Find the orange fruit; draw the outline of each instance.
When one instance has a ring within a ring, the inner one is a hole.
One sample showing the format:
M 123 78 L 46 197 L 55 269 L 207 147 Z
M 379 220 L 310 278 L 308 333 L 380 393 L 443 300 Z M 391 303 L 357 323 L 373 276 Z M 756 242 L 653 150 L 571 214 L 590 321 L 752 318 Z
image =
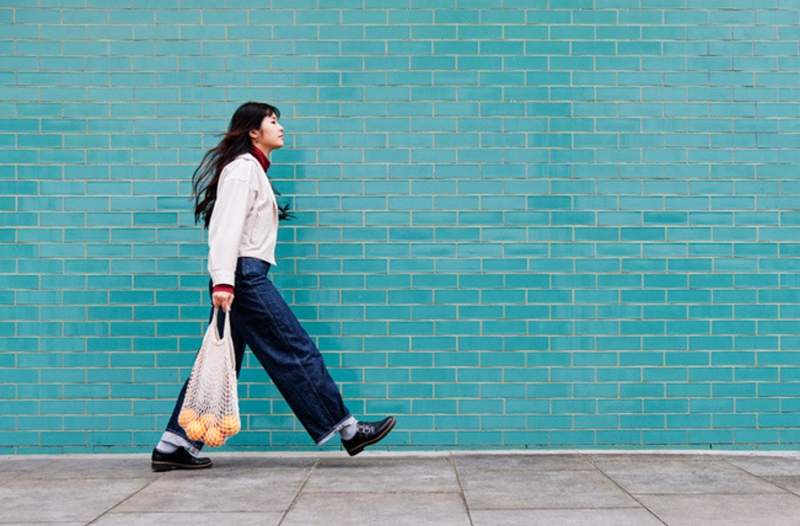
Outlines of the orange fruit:
M 205 428 L 208 428 L 216 425 L 217 419 L 215 415 L 211 413 L 204 413 L 200 418 L 201 423 L 203 424 Z
M 200 420 L 195 420 L 190 422 L 186 428 L 186 433 L 188 437 L 192 440 L 198 440 L 204 435 L 205 429 L 203 425 Z
M 225 415 L 219 427 L 222 434 L 226 436 L 230 436 L 234 435 L 240 431 L 241 425 L 239 419 L 236 415 Z
M 206 445 L 213 447 L 217 447 L 221 446 L 224 442 L 225 437 L 220 432 L 218 427 L 212 426 L 206 432 L 204 436 L 203 441 Z
M 185 408 L 180 411 L 178 418 L 178 423 L 185 429 L 191 421 L 197 419 L 197 413 L 194 409 L 190 408 Z

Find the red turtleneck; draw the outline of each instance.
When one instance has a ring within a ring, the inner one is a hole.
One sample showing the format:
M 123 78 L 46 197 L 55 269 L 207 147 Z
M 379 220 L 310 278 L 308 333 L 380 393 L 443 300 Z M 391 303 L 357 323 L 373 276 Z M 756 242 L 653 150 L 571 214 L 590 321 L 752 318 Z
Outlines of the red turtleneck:
M 254 144 L 251 148 L 250 153 L 257 158 L 266 174 L 271 164 L 269 160 L 262 150 L 257 147 Z M 234 289 L 233 285 L 227 284 L 216 284 L 212 290 L 212 294 L 215 292 L 222 291 L 226 292 L 233 293 Z
M 257 147 L 253 145 L 250 151 L 259 161 L 261 164 L 266 173 L 270 165 L 270 162 L 266 155 L 262 150 Z

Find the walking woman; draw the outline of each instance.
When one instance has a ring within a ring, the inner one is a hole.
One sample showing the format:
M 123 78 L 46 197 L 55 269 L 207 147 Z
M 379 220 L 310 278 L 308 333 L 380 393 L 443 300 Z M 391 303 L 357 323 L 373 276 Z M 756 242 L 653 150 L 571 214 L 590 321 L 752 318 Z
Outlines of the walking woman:
M 195 221 L 202 217 L 208 233 L 209 293 L 212 299 L 210 323 L 215 309 L 220 307 L 219 326 L 223 327 L 224 316 L 230 316 L 231 334 L 235 351 L 237 378 L 241 367 L 245 344 L 251 349 L 316 445 L 322 445 L 339 432 L 344 449 L 352 456 L 385 437 L 395 425 L 395 418 L 391 416 L 376 422 L 358 422 L 346 407 L 335 382 L 328 373 L 321 354 L 268 276 L 269 269 L 276 265 L 275 252 L 279 220 L 289 218 L 288 207 L 279 207 L 267 174 L 271 152 L 284 146 L 284 128 L 279 124 L 280 112 L 276 107 L 265 103 L 247 102 L 237 109 L 231 119 L 228 130 L 218 145 L 207 152 L 193 177 L 193 193 L 196 197 Z M 177 420 L 189 382 L 187 378 L 179 395 L 165 431 L 152 453 L 151 466 L 155 470 L 211 468 L 211 459 L 199 455 L 204 442 L 189 439 Z

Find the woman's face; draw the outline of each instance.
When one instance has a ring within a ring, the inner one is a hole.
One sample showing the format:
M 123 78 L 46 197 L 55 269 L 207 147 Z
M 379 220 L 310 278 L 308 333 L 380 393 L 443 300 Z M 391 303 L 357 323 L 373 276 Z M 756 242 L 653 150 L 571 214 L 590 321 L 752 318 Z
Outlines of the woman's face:
M 274 149 L 278 149 L 282 147 L 284 143 L 284 128 L 278 122 L 276 115 L 271 115 L 266 117 L 262 120 L 260 129 L 256 130 L 251 130 L 250 135 L 255 145 L 268 152 Z

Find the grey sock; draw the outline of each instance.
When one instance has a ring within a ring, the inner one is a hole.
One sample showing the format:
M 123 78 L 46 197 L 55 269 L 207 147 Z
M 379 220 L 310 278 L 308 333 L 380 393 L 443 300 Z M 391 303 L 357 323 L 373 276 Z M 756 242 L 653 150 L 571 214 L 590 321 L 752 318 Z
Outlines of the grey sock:
M 167 442 L 162 439 L 155 448 L 162 453 L 171 453 L 177 450 L 177 446 L 168 442 Z
M 340 434 L 343 440 L 347 440 L 351 439 L 356 433 L 358 420 L 352 418 L 345 426 L 340 429 Z
M 157 449 L 162 450 L 162 444 L 165 444 L 163 451 L 167 453 L 174 451 L 178 447 L 182 447 L 193 456 L 197 458 L 200 454 L 200 450 L 191 443 L 188 440 L 177 434 L 169 431 L 165 431 L 162 436 Z

